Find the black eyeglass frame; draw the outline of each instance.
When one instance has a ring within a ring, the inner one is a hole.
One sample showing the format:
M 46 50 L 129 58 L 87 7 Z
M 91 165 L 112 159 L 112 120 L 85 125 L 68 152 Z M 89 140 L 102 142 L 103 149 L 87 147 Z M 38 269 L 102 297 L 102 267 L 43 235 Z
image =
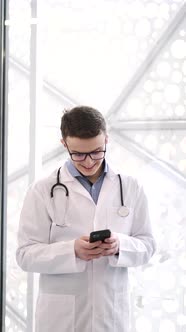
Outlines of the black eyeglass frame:
M 70 151 L 66 142 L 65 142 L 68 152 L 72 160 L 76 162 L 81 161 L 85 161 L 88 155 L 92 160 L 101 160 L 105 158 L 106 149 L 106 145 L 105 143 L 105 148 L 104 150 L 100 150 L 96 151 L 96 150 L 89 152 L 72 152 L 74 153 L 70 152 Z M 98 158 L 94 158 L 90 155 L 95 154 L 97 153 L 104 153 L 103 156 L 104 157 Z M 73 155 L 84 155 L 84 158 L 80 159 L 76 160 L 78 159 L 73 159 Z

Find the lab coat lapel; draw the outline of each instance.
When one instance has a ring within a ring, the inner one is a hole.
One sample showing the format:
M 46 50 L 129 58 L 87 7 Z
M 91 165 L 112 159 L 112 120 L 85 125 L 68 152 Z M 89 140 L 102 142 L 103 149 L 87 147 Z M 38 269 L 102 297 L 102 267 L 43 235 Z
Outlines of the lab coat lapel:
M 61 168 L 60 177 L 60 181 L 66 185 L 69 190 L 71 189 L 72 190 L 78 194 L 82 195 L 92 201 L 92 199 L 90 195 L 87 190 L 83 187 L 79 181 L 70 174 L 66 166 L 65 165 Z M 114 183 L 114 180 L 116 175 L 110 167 L 106 175 L 100 192 L 99 197 L 97 204 L 99 206 L 105 206 L 106 201 L 108 205 L 111 198 L 111 194 Z
M 65 166 L 61 169 L 60 176 L 60 181 L 66 185 L 70 192 L 71 189 L 72 191 L 76 193 L 82 195 L 90 200 L 92 200 L 92 199 L 89 193 L 78 180 L 71 175 L 68 170 L 66 166 L 64 165 Z M 70 196 L 70 193 L 69 194 Z
M 101 189 L 98 200 L 97 205 L 101 207 L 105 206 L 110 206 L 110 201 L 112 198 L 112 194 L 113 186 L 115 185 L 114 181 L 115 177 L 115 174 L 110 168 L 105 176 Z

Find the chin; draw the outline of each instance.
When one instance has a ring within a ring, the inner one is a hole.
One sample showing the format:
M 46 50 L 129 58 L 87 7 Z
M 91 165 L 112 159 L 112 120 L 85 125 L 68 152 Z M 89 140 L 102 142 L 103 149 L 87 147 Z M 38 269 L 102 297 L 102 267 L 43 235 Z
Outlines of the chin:
M 92 168 L 88 169 L 84 168 L 83 165 L 79 165 L 78 169 L 80 173 L 81 173 L 85 176 L 92 176 L 96 175 L 99 170 L 100 167 L 101 166 L 96 163 Z
M 95 174 L 97 170 L 93 169 L 87 170 L 83 169 L 82 172 L 83 174 L 88 175 L 94 175 Z
M 82 168 L 81 171 L 82 174 L 83 172 L 83 175 L 87 176 L 91 176 L 95 175 L 98 169 L 97 167 L 93 167 L 92 169 L 86 169 Z

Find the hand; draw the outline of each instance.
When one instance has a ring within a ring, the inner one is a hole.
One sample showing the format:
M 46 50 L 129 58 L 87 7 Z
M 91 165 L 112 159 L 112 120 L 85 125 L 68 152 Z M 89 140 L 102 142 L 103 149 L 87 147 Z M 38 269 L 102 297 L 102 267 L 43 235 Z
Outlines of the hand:
M 75 240 L 74 248 L 76 256 L 77 257 L 83 260 L 87 261 L 101 257 L 103 252 L 104 252 L 104 248 L 101 248 L 100 246 L 102 242 L 101 241 L 97 241 L 93 243 L 90 243 L 89 241 L 89 237 L 87 236 L 83 236 L 80 238 Z
M 108 256 L 117 254 L 119 251 L 119 239 L 117 234 L 113 233 L 112 233 L 110 238 L 105 239 L 104 242 L 101 243 L 99 247 L 100 248 L 104 249 L 104 250 L 101 255 L 102 256 Z

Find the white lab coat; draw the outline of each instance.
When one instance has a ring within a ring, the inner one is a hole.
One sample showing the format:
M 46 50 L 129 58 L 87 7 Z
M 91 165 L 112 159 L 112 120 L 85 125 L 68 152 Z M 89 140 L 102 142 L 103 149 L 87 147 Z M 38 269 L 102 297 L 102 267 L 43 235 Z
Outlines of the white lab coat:
M 36 332 L 128 332 L 129 314 L 128 289 L 128 272 L 127 268 L 141 265 L 147 263 L 155 251 L 155 245 L 151 230 L 146 198 L 142 189 L 133 178 L 122 176 L 123 190 L 125 205 L 131 209 L 128 217 L 120 217 L 117 212 L 121 205 L 119 180 L 117 175 L 110 168 L 106 175 L 100 192 L 98 201 L 96 205 L 87 191 L 68 171 L 64 165 L 60 174 L 60 181 L 69 188 L 69 201 L 63 189 L 58 186 L 54 192 L 54 201 L 50 196 L 51 187 L 56 181 L 56 171 L 49 177 L 38 182 L 30 187 L 26 196 L 21 214 L 18 238 L 18 247 L 16 255 L 19 266 L 26 271 L 40 273 L 39 290 L 36 312 Z M 90 231 L 108 228 L 119 235 L 120 245 L 120 251 L 119 256 L 108 256 L 87 262 L 76 257 L 74 251 L 74 240 L 84 235 L 89 235 Z

